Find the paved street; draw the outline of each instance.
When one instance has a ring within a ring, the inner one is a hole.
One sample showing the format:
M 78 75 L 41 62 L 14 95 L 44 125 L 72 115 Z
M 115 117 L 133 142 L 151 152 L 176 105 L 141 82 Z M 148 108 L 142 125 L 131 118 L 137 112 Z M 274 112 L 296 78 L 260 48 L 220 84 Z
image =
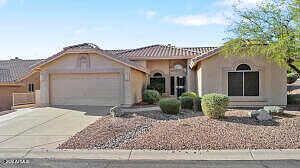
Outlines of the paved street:
M 71 136 L 80 131 L 86 127 L 90 124 L 94 122 L 102 115 L 107 112 L 105 108 L 81 107 L 65 107 L 56 108 L 52 107 L 29 109 L 23 109 L 6 115 L 0 116 L 0 149 L 29 149 L 33 148 L 50 149 L 55 149 L 58 145 L 66 140 Z
M 20 164 L 6 163 L 4 162 L 12 162 L 12 160 L 1 160 L 0 167 L 10 168 L 16 167 L 21 168 L 25 168 L 29 167 L 34 168 L 57 168 L 61 167 L 68 168 L 68 167 L 73 168 L 156 168 L 160 167 L 167 168 L 300 168 L 300 160 L 283 160 L 261 161 L 179 161 L 181 160 L 173 161 L 162 161 L 156 160 L 148 161 L 150 160 L 128 161 L 104 160 L 62 160 L 40 159 L 29 159 L 23 161 L 28 163 L 25 163 Z

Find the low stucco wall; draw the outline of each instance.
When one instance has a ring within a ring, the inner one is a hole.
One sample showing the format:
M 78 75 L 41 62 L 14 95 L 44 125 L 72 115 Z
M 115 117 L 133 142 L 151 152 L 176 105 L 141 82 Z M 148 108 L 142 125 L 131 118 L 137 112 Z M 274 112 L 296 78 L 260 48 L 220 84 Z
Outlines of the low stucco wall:
M 131 70 L 131 99 L 133 104 L 136 103 L 138 103 L 142 101 L 142 94 L 144 90 L 146 87 L 146 81 L 147 83 L 146 75 L 145 73 L 132 69 Z
M 277 63 L 268 61 L 263 57 L 239 58 L 241 57 L 231 57 L 225 58 L 223 55 L 219 54 L 217 55 L 202 61 L 198 64 L 197 73 L 197 80 L 198 94 L 202 96 L 209 93 L 218 93 L 228 95 L 228 75 L 227 77 L 229 71 L 234 71 L 239 64 L 244 63 L 250 65 L 251 69 L 259 72 L 259 96 L 252 96 L 244 97 L 240 96 L 236 97 L 237 96 L 230 97 L 230 106 L 252 106 L 275 105 L 287 105 L 287 98 L 286 71 L 285 67 L 279 67 Z

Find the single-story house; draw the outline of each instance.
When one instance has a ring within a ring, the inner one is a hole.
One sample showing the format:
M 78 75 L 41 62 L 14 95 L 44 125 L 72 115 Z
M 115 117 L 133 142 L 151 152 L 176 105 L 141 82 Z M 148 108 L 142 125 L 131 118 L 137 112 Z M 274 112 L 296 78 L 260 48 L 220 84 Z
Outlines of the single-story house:
M 28 93 L 33 92 L 40 89 L 40 75 L 38 71 L 34 71 L 34 66 L 39 62 L 43 60 L 23 60 L 16 57 L 16 58 L 10 60 L 6 60 L 0 61 L 0 111 L 10 109 L 13 105 L 13 93 Z
M 44 60 L 41 60 L 33 66 L 36 73 L 40 75 L 40 102 L 42 106 L 71 105 L 110 106 L 116 105 L 129 106 L 142 101 L 142 93 L 148 84 L 159 81 L 164 86 L 163 95 L 171 97 L 177 97 L 186 91 L 191 91 L 195 92 L 200 96 L 210 93 L 218 93 L 228 95 L 230 99 L 230 106 L 252 106 L 275 105 L 287 105 L 286 76 L 286 69 L 260 56 L 248 58 L 234 57 L 225 58 L 217 47 L 206 47 L 180 48 L 169 45 L 154 45 L 135 49 L 115 50 L 104 50 L 93 44 L 87 43 L 71 46 L 65 48 L 60 52 Z

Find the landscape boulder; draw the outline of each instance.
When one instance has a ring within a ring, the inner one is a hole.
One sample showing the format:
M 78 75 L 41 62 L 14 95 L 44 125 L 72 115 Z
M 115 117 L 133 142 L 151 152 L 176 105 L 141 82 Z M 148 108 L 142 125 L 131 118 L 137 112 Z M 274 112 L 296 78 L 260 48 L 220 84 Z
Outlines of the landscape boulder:
M 249 116 L 252 118 L 254 118 L 260 121 L 271 120 L 272 118 L 272 117 L 267 111 L 263 109 L 258 109 L 260 110 L 251 110 L 253 111 L 249 112 Z
M 112 117 L 120 117 L 124 115 L 124 111 L 122 111 L 122 109 L 120 107 L 116 106 L 114 107 L 112 107 L 109 112 Z

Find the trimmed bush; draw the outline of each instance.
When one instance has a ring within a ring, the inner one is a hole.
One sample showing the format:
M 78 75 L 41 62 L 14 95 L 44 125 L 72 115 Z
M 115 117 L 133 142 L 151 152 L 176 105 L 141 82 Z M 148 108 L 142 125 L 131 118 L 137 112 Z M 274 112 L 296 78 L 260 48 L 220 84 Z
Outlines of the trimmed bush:
M 196 97 L 194 100 L 194 110 L 197 111 L 202 111 L 201 102 L 202 98 L 200 97 Z
M 147 86 L 147 89 L 150 90 L 154 90 L 158 91 L 161 95 L 164 93 L 165 87 L 164 83 L 162 83 L 158 81 L 154 82 L 153 82 Z
M 197 94 L 193 92 L 187 92 L 183 93 L 181 97 L 187 97 L 196 98 L 197 96 Z
M 229 101 L 229 100 L 228 96 L 220 94 L 207 94 L 202 97 L 202 101 L 201 102 L 203 113 L 210 118 L 212 118 L 216 119 L 224 117 L 228 107 Z
M 194 98 L 190 97 L 181 97 L 180 100 L 181 104 L 181 108 L 184 109 L 193 109 Z
M 160 99 L 161 97 L 158 91 L 154 90 L 146 90 L 143 92 L 142 99 L 143 101 L 148 103 L 151 104 L 157 103 Z
M 159 101 L 159 105 L 162 111 L 163 112 L 169 114 L 178 114 L 180 112 L 181 106 L 181 102 L 178 100 L 174 98 L 169 98 L 167 99 L 163 99 Z
M 300 104 L 300 94 L 288 94 L 287 97 L 287 104 Z
M 291 84 L 297 81 L 298 77 L 298 74 L 293 72 L 294 73 L 291 73 L 287 74 L 287 83 L 290 84 Z

